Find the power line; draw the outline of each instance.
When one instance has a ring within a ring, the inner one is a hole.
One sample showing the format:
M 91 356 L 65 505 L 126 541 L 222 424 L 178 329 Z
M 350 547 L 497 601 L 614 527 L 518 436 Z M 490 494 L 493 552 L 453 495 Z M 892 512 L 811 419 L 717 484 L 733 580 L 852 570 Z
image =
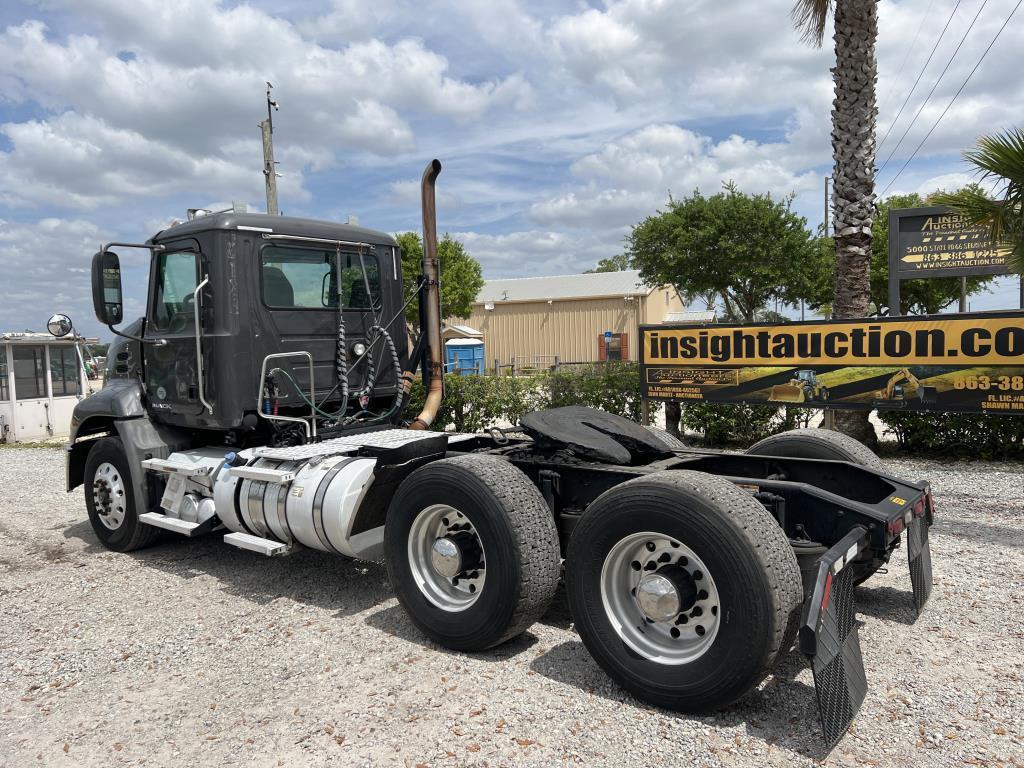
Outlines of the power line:
M 890 125 L 888 129 L 878 145 L 877 151 L 880 152 L 892 130 L 898 121 L 932 59 L 936 51 L 951 23 L 962 0 L 957 1 L 938 38 L 934 44 L 911 89 Z M 913 43 L 908 51 L 908 56 L 913 47 Z M 924 20 L 921 21 L 923 26 Z
M 927 141 L 969 82 L 999 38 L 1019 8 L 1024 4 L 1024 0 L 1019 0 L 982 54 L 975 66 L 967 76 L 941 114 L 904 164 L 878 197 L 882 197 L 895 182 Z
M 978 10 L 954 51 L 951 55 L 942 71 L 900 138 L 896 145 L 883 163 L 878 173 L 882 172 L 899 148 L 932 96 L 935 92 L 972 29 L 984 8 L 989 0 L 983 0 Z
M 880 112 L 884 112 L 886 107 L 898 81 L 903 71 L 911 53 L 916 48 L 916 44 L 925 23 L 929 16 L 935 0 L 930 0 L 927 8 L 922 17 L 912 42 L 909 47 L 907 47 L 905 55 L 885 97 L 880 108 Z

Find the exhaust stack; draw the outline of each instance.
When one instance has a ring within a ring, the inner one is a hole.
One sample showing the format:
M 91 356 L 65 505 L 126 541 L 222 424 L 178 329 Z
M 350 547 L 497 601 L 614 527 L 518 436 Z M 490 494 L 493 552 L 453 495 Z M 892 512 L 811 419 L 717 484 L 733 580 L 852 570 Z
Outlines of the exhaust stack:
M 443 396 L 443 368 L 441 334 L 440 285 L 440 268 L 437 252 L 435 189 L 436 179 L 442 168 L 440 161 L 435 159 L 428 164 L 423 173 L 421 187 L 423 234 L 423 250 L 422 273 L 425 279 L 421 299 L 424 303 L 425 324 L 421 332 L 426 335 L 427 352 L 425 364 L 430 366 L 430 376 L 426 399 L 422 411 L 410 424 L 410 429 L 427 430 L 436 416 Z

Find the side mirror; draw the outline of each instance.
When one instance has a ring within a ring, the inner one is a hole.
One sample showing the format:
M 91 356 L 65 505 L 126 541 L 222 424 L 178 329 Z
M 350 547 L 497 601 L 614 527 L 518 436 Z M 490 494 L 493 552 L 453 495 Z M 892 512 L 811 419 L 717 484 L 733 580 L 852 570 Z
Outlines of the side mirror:
M 91 274 L 94 309 L 97 319 L 105 325 L 110 326 L 120 323 L 123 318 L 123 306 L 121 282 L 121 275 L 118 255 L 111 251 L 102 251 L 95 254 L 93 258 Z
M 71 319 L 67 315 L 61 314 L 55 314 L 47 321 L 47 329 L 52 336 L 59 338 L 63 337 L 71 333 L 73 326 Z

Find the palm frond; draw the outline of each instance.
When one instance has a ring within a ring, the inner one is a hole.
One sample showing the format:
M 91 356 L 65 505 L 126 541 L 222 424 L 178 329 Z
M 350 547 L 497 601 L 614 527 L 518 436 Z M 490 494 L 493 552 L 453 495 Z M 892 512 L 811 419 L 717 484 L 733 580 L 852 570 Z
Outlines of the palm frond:
M 977 167 L 986 177 L 995 176 L 1006 179 L 1009 184 L 1024 188 L 1024 130 L 1015 127 L 1000 134 L 979 137 L 977 147 L 964 153 L 965 159 Z
M 791 17 L 796 28 L 801 31 L 801 40 L 818 48 L 822 45 L 829 15 L 833 9 L 834 0 L 796 0 L 795 4 L 791 11 Z
M 1024 132 L 1018 127 L 996 134 L 980 137 L 975 148 L 964 153 L 965 159 L 976 167 L 982 178 L 995 182 L 998 199 L 994 199 L 978 186 L 968 187 L 954 193 L 937 194 L 931 199 L 934 203 L 951 207 L 972 223 L 988 226 L 992 243 L 1009 248 L 1007 261 L 1013 271 L 1024 274 Z

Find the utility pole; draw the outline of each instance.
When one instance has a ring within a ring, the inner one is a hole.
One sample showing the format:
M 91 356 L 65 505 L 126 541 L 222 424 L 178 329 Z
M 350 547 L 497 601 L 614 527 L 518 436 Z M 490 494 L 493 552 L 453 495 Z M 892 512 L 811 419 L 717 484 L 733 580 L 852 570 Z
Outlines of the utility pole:
M 264 161 L 264 170 L 266 189 L 267 213 L 271 215 L 278 215 L 277 177 L 276 166 L 273 154 L 273 130 L 272 117 L 273 111 L 278 110 L 278 103 L 270 98 L 273 85 L 267 80 L 266 102 L 268 118 L 259 124 L 262 134 L 262 138 Z

